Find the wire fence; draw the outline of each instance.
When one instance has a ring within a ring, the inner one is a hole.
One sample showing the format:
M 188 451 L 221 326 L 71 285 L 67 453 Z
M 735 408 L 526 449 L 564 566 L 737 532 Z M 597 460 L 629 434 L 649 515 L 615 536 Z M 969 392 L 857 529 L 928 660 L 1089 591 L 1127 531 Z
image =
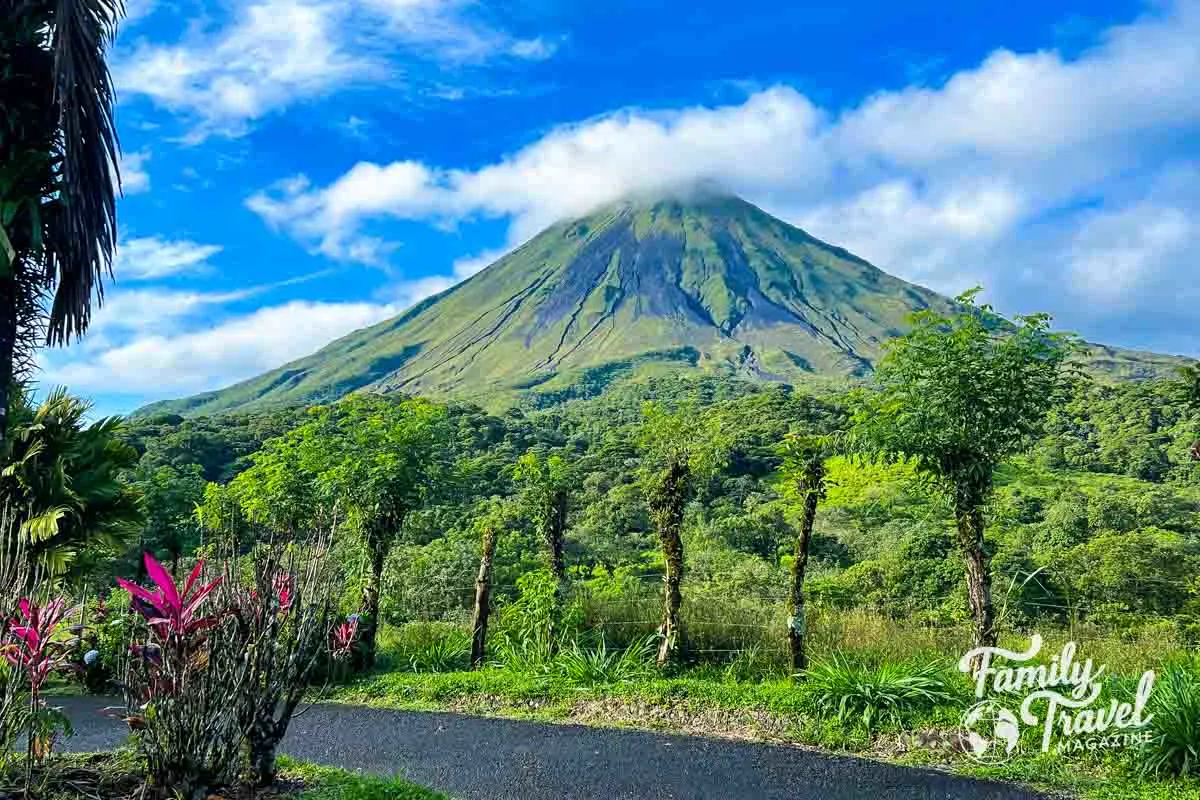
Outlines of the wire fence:
M 1073 640 L 1103 654 L 1103 659 L 1152 665 L 1177 653 L 1197 652 L 1195 640 L 1180 633 L 1179 618 L 1107 601 L 1079 601 L 1078 577 L 1050 567 L 993 575 L 995 607 L 1001 634 L 1014 641 L 1033 633 L 1041 633 L 1047 642 Z M 813 597 L 808 604 L 807 634 L 815 652 L 853 652 L 904 658 L 926 655 L 955 658 L 971 646 L 972 630 L 964 592 L 959 596 L 921 598 L 915 590 L 907 596 L 908 614 L 870 607 L 869 598 L 854 598 L 850 606 L 837 606 Z M 750 656 L 784 663 L 787 652 L 790 592 L 787 586 L 728 585 L 705 581 L 690 581 L 684 576 L 682 617 L 691 655 L 722 662 Z M 579 633 L 620 645 L 654 633 L 661 624 L 663 574 L 642 573 L 573 581 L 571 597 L 583 609 Z M 434 606 L 455 612 L 444 616 L 466 628 L 476 589 L 475 584 L 449 579 L 413 588 L 415 597 L 438 598 Z M 1180 582 L 1153 575 L 1127 575 L 1121 584 L 1132 592 L 1187 592 Z M 518 584 L 504 582 L 493 585 L 493 596 L 500 596 L 499 612 L 521 591 Z

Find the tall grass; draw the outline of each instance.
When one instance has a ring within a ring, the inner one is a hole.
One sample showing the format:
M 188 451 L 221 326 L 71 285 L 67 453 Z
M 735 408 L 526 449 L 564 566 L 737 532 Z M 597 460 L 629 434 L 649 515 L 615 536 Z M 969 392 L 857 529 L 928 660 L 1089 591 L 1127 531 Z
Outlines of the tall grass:
M 586 648 L 577 640 L 558 654 L 554 661 L 554 670 L 573 683 L 586 686 L 590 685 L 637 681 L 650 678 L 654 673 L 653 661 L 656 651 L 656 640 L 652 637 L 647 637 L 639 642 L 635 642 L 624 648 L 609 649 L 602 637 L 597 647 Z
M 959 697 L 948 682 L 945 665 L 935 662 L 920 664 L 887 662 L 876 664 L 853 661 L 843 656 L 836 656 L 818 663 L 803 674 L 802 697 L 817 716 L 831 717 L 844 724 L 860 723 L 869 732 L 882 723 L 899 724 L 908 716 L 930 711 L 939 706 L 955 704 Z
M 1158 677 L 1147 710 L 1153 715 L 1147 728 L 1153 741 L 1136 751 L 1142 775 L 1165 775 L 1186 777 L 1200 775 L 1200 659 L 1194 658 L 1171 665 Z

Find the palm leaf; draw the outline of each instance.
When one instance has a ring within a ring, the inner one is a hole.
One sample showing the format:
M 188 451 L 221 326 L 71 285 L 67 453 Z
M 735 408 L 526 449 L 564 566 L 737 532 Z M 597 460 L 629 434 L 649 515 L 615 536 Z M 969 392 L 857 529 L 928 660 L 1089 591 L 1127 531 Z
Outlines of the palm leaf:
M 118 159 L 119 144 L 112 116 L 113 87 L 105 56 L 124 8 L 121 0 L 55 0 L 51 47 L 54 55 L 54 104 L 59 122 L 63 158 L 59 175 L 57 198 L 47 204 L 53 208 L 53 236 L 48 240 L 49 272 L 57 278 L 46 334 L 50 344 L 69 343 L 73 335 L 83 334 L 89 324 L 93 291 L 102 300 L 104 273 L 111 273 L 111 260 L 116 237 L 115 194 L 119 188 Z

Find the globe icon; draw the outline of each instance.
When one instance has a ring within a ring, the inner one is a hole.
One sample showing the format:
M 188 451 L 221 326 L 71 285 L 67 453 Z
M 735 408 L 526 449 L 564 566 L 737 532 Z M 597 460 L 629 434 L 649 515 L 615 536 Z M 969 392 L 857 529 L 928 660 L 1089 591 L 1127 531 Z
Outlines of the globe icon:
M 966 754 L 977 762 L 985 764 L 997 764 L 1008 761 L 1019 744 L 1020 726 L 1016 715 L 993 700 L 986 700 L 973 706 L 964 714 L 962 726 L 966 735 Z

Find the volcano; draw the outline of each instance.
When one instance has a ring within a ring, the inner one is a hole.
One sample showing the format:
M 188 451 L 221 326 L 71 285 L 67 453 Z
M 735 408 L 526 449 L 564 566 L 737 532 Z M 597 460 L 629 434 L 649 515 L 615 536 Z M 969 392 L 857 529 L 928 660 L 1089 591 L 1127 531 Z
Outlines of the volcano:
M 469 279 L 394 318 L 338 339 L 314 354 L 222 390 L 148 406 L 139 413 L 205 414 L 328 402 L 360 389 L 479 401 L 492 407 L 530 399 L 536 406 L 595 393 L 627 375 L 690 371 L 793 384 L 851 380 L 868 375 L 887 340 L 904 332 L 909 314 L 928 307 L 946 313 L 955 307 L 951 299 L 888 274 L 843 249 L 823 242 L 738 198 L 714 193 L 701 196 L 615 203 L 583 218 L 556 224 Z M 1116 380 L 1167 376 L 1185 360 L 1094 345 L 1083 358 L 1089 370 Z

